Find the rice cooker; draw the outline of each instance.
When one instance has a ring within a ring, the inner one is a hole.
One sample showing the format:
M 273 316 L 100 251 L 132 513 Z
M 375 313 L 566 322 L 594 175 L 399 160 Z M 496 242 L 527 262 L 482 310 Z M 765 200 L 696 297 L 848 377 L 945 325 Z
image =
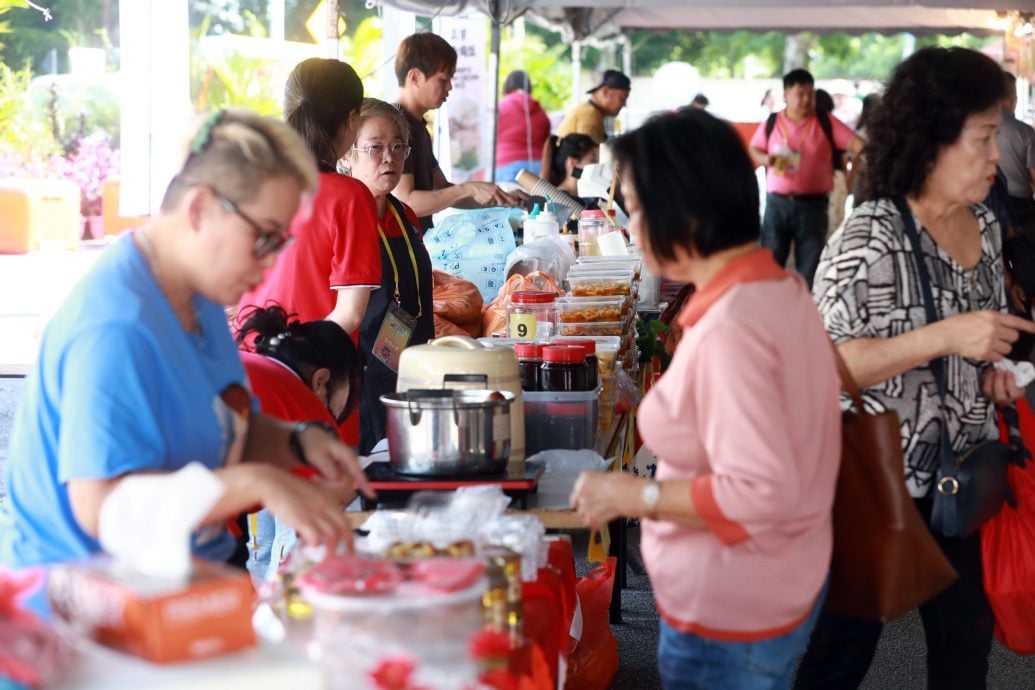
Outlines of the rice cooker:
M 446 336 L 404 349 L 400 356 L 396 391 L 401 392 L 413 389 L 483 389 L 505 391 L 515 394 L 510 409 L 510 445 L 509 466 L 514 467 L 515 463 L 523 463 L 525 456 L 524 406 L 516 356 L 512 348 L 478 341 L 466 336 Z

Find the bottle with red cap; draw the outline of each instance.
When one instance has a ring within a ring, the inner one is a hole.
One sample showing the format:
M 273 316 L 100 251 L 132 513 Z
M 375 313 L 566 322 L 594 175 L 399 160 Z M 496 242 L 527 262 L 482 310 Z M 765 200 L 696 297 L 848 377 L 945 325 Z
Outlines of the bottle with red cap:
M 564 345 L 581 347 L 584 351 L 587 368 L 588 386 L 587 390 L 595 390 L 599 382 L 598 373 L 598 359 L 596 355 L 596 341 L 592 339 L 586 338 L 587 339 L 569 340 L 563 340 Z
M 589 386 L 587 366 L 585 356 L 585 351 L 581 346 L 565 345 L 549 345 L 543 347 L 542 354 L 543 362 L 540 368 L 540 376 L 539 383 L 541 391 L 564 392 L 581 392 L 591 390 Z
M 539 380 L 542 355 L 543 345 L 530 342 L 519 342 L 514 345 L 514 349 L 518 362 L 519 377 L 521 382 L 522 390 L 534 392 L 540 390 Z

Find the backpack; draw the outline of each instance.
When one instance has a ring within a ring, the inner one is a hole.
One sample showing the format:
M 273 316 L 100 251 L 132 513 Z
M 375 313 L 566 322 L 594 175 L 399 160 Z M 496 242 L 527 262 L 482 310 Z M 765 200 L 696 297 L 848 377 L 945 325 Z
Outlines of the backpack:
M 823 111 L 816 110 L 815 113 L 821 129 L 828 140 L 830 144 L 832 152 L 832 158 L 831 162 L 833 171 L 844 170 L 844 149 L 838 149 L 835 144 L 832 131 L 832 125 L 829 114 Z M 766 140 L 767 144 L 775 125 L 778 113 L 771 113 L 767 119 L 765 127 Z

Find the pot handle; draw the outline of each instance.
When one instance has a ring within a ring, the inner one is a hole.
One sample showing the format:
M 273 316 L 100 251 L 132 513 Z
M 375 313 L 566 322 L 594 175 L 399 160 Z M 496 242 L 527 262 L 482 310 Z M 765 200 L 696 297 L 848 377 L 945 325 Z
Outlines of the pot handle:
M 420 422 L 422 415 L 422 411 L 419 406 L 419 401 L 423 399 L 433 398 L 440 399 L 443 397 L 442 391 L 438 389 L 411 389 L 405 392 L 405 397 L 411 425 L 416 426 Z
M 468 336 L 454 335 L 434 339 L 428 342 L 428 345 L 453 347 L 470 350 L 483 349 L 482 344 Z

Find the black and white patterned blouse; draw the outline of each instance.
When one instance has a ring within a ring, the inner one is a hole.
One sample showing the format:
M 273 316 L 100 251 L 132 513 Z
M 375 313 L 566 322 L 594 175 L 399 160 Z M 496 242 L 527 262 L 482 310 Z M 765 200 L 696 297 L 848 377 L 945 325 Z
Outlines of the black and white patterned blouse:
M 840 230 L 830 237 L 820 259 L 813 293 L 828 332 L 837 344 L 858 338 L 890 338 L 926 325 L 927 321 L 912 248 L 905 234 L 903 221 L 891 199 L 881 199 L 860 205 Z M 871 413 L 894 410 L 900 418 L 906 467 L 905 476 L 910 493 L 915 497 L 927 495 L 937 470 L 941 419 L 937 389 L 930 365 L 924 365 L 862 390 L 863 402 Z M 941 318 L 976 310 L 1006 311 L 1000 230 L 992 212 L 980 204 L 972 207 L 981 231 L 981 260 L 972 270 L 965 270 L 940 248 L 916 218 L 921 243 L 931 278 L 934 301 Z M 980 376 L 988 364 L 954 355 L 948 357 L 946 370 L 948 394 L 946 415 L 954 451 L 960 452 L 984 440 L 998 437 L 993 404 L 981 393 Z

